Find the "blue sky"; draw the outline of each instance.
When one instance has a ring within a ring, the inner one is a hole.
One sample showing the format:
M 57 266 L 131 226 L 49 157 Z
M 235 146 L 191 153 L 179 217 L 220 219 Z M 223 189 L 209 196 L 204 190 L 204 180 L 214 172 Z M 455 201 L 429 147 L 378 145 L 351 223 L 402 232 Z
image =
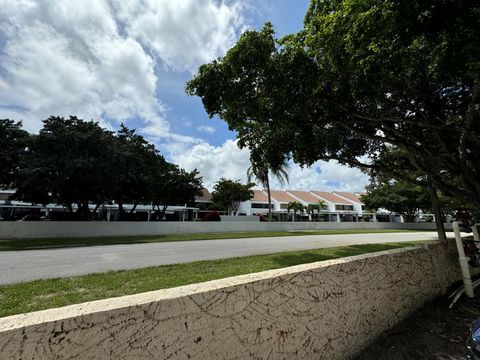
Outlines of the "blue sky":
M 38 131 L 41 127 L 41 120 L 51 115 L 76 115 L 85 119 L 94 119 L 110 129 L 116 129 L 123 122 L 136 129 L 156 145 L 168 159 L 189 170 L 198 169 L 203 177 L 205 185 L 210 188 L 219 177 L 245 180 L 249 161 L 248 151 L 237 148 L 234 135 L 220 119 L 208 119 L 198 98 L 187 97 L 184 91 L 185 82 L 191 79 L 199 65 L 223 55 L 235 42 L 244 29 L 260 29 L 266 21 L 272 21 L 279 37 L 300 30 L 309 1 L 304 0 L 92 0 L 88 2 L 65 0 L 54 2 L 47 0 L 26 0 L 21 2 L 0 0 L 0 117 L 21 120 L 29 131 Z M 305 170 L 291 163 L 289 188 L 362 191 L 369 178 L 357 170 L 344 167 L 333 162 L 325 163 L 320 162 Z
M 217 118 L 209 119 L 205 112 L 199 99 L 186 96 L 184 90 L 184 83 L 193 77 L 190 71 L 175 72 L 159 69 L 159 77 L 166 79 L 165 86 L 158 87 L 157 91 L 158 97 L 168 105 L 167 113 L 172 127 L 172 131 L 184 135 L 198 137 L 204 139 L 214 146 L 221 146 L 226 139 L 235 139 L 235 133 L 229 131 L 226 123 Z M 301 30 L 305 13 L 309 4 L 309 0 L 257 0 L 251 3 L 251 8 L 247 10 L 245 16 L 247 26 L 256 29 L 260 29 L 266 21 L 272 22 L 279 37 Z M 215 129 L 214 133 L 205 132 L 206 127 Z M 203 130 L 198 130 L 203 126 Z

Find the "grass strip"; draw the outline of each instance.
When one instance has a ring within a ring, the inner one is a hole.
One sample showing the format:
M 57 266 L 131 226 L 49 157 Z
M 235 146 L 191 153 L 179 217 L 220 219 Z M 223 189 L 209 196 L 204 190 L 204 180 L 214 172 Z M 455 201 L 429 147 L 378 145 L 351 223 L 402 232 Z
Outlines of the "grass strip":
M 69 278 L 51 279 L 0 286 L 0 317 L 51 308 L 100 299 L 115 297 L 190 284 L 239 275 L 286 267 L 301 264 L 369 253 L 404 247 L 413 246 L 419 242 L 401 242 L 401 243 L 367 244 L 299 251 L 217 260 L 201 261 L 131 270 L 108 272 Z
M 378 229 L 380 230 L 329 230 L 307 231 L 268 231 L 246 232 L 222 233 L 178 234 L 147 236 L 102 237 L 64 238 L 17 239 L 0 240 L 0 251 L 15 251 L 75 247 L 99 246 L 104 245 L 133 244 L 182 241 L 226 239 L 262 237 L 297 236 L 306 235 L 318 235 L 351 234 L 386 233 L 411 232 L 412 230 Z

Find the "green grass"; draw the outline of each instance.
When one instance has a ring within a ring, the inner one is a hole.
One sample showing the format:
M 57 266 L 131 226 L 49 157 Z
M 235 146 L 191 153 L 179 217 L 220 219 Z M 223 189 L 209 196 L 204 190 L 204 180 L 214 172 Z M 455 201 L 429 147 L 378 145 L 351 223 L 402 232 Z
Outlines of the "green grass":
M 238 275 L 291 266 L 301 264 L 387 250 L 414 245 L 419 242 L 403 242 L 383 244 L 368 244 L 311 250 L 290 252 L 217 260 L 203 261 L 181 264 L 168 265 L 132 270 L 110 272 L 67 278 L 44 280 L 0 286 L 0 317 L 62 306 L 89 301 L 138 293 L 196 283 Z
M 56 248 L 75 247 L 97 246 L 104 245 L 129 244 L 164 242 L 199 240 L 228 239 L 239 238 L 266 237 L 313 235 L 352 234 L 381 233 L 385 233 L 408 232 L 409 230 L 380 229 L 382 230 L 330 230 L 308 231 L 269 231 L 247 232 L 223 233 L 183 234 L 177 234 L 146 236 L 110 237 L 61 238 L 22 239 L 0 240 L 0 251 L 12 251 L 42 249 Z

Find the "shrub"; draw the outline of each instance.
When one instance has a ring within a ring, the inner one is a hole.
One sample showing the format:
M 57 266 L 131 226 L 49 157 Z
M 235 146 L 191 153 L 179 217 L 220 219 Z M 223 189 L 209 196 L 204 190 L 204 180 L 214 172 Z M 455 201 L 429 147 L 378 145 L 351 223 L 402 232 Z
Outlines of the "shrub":
M 207 213 L 203 219 L 205 221 L 221 221 L 220 215 L 219 212 L 215 211 L 214 211 Z

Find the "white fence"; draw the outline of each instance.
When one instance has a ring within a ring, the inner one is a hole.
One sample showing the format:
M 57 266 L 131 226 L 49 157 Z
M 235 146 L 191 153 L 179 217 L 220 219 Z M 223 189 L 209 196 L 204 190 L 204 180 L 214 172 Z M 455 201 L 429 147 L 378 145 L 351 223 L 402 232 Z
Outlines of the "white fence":
M 69 237 L 131 236 L 190 233 L 231 232 L 260 231 L 280 231 L 313 230 L 394 229 L 425 230 L 435 230 L 435 223 L 416 223 L 364 222 L 242 222 L 238 221 L 212 222 L 60 222 L 50 221 L 48 222 L 0 222 L 0 239 L 50 238 Z M 451 229 L 451 224 L 445 224 L 447 228 Z

